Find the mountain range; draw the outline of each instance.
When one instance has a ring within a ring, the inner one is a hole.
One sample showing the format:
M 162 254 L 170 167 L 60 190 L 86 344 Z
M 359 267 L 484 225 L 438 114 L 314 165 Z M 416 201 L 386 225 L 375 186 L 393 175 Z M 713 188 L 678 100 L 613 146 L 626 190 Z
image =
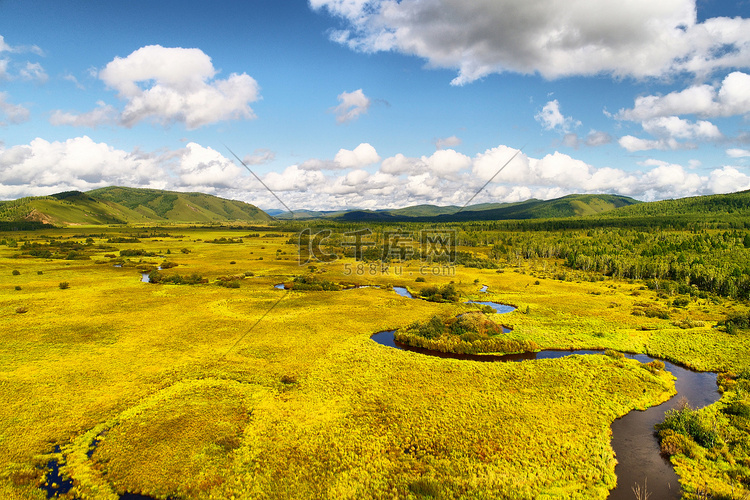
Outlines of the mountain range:
M 605 214 L 609 217 L 635 217 L 676 216 L 688 213 L 707 213 L 750 214 L 750 190 L 723 195 L 702 196 L 645 203 L 625 196 L 601 194 L 570 195 L 550 200 L 533 199 L 514 203 L 485 203 L 466 207 L 426 205 L 417 205 L 396 209 L 327 211 L 297 210 L 293 214 L 278 210 L 264 211 L 251 204 L 200 193 L 189 193 L 140 188 L 107 187 L 86 192 L 74 191 L 61 192 L 50 196 L 32 197 L 0 202 L 0 221 L 5 225 L 10 222 L 31 224 L 74 225 L 122 224 L 167 222 L 180 223 L 269 222 L 273 220 L 293 220 L 317 219 L 347 222 L 458 222 L 463 221 L 549 219 Z

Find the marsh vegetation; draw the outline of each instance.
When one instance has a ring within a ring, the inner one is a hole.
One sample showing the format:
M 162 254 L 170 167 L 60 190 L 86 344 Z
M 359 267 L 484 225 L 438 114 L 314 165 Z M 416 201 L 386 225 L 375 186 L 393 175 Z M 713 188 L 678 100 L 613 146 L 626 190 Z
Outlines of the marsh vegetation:
M 599 349 L 648 354 L 700 370 L 721 372 L 722 400 L 711 406 L 668 415 L 661 435 L 689 498 L 747 493 L 747 374 L 750 349 L 746 277 L 750 256 L 744 227 L 691 226 L 684 228 L 540 228 L 468 223 L 455 226 L 463 261 L 452 274 L 432 271 L 448 263 L 429 262 L 428 272 L 418 253 L 408 260 L 358 269 L 352 257 L 316 262 L 313 270 L 298 263 L 299 222 L 258 227 L 222 227 L 133 227 L 46 229 L 0 234 L 0 299 L 3 345 L 0 355 L 0 494 L 6 498 L 46 498 L 39 487 L 50 459 L 58 460 L 62 476 L 73 480 L 68 497 L 115 499 L 120 492 L 139 492 L 158 498 L 376 498 L 381 497 L 606 498 L 617 481 L 609 427 L 618 416 L 665 401 L 675 392 L 668 372 L 611 356 L 578 356 L 532 362 L 499 364 L 432 358 L 379 346 L 368 339 L 373 332 L 399 329 L 425 341 L 474 345 L 502 339 L 504 346 L 485 346 L 480 352 L 550 349 Z M 335 223 L 325 254 L 345 253 L 343 233 L 362 226 Z M 518 310 L 501 316 L 465 303 L 471 299 L 513 304 Z M 440 300 L 413 300 L 387 288 L 406 287 Z M 152 283 L 140 282 L 141 269 L 151 272 Z M 373 260 L 383 246 L 373 246 Z

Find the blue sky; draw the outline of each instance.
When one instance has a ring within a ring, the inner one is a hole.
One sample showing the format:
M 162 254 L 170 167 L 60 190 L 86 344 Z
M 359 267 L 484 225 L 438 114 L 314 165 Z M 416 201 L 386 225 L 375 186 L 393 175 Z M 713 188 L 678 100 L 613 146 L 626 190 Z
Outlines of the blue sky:
M 86 2 L 0 1 L 0 200 L 115 185 L 204 192 L 246 201 L 267 209 L 283 207 L 228 153 L 227 145 L 293 209 L 387 208 L 425 203 L 463 205 L 520 147 L 524 149 L 473 202 L 519 201 L 533 197 L 547 199 L 573 193 L 612 193 L 652 200 L 750 189 L 750 1 L 719 1 L 494 0 L 302 0 L 225 2 L 162 1 Z

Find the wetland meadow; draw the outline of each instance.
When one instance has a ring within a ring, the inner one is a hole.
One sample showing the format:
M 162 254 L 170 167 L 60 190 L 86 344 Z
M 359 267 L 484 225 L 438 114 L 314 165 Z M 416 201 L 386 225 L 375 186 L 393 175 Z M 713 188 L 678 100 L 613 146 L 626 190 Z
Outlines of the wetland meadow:
M 657 478 L 627 476 L 618 471 L 612 431 L 621 418 L 672 399 L 670 412 L 656 416 L 662 427 L 637 438 L 675 475 L 674 497 L 744 499 L 750 490 L 749 393 L 747 306 L 739 288 L 733 296 L 672 280 L 665 271 L 659 278 L 635 279 L 622 273 L 583 268 L 562 251 L 540 255 L 543 245 L 595 245 L 611 238 L 612 230 L 527 232 L 510 229 L 456 227 L 456 260 L 427 262 L 421 256 L 384 262 L 348 256 L 344 234 L 353 227 L 338 227 L 323 254 L 339 258 L 300 262 L 300 223 L 275 223 L 253 226 L 197 226 L 183 225 L 46 228 L 34 231 L 6 231 L 0 238 L 0 301 L 3 337 L 0 352 L 0 493 L 3 498 L 47 498 L 116 499 L 127 493 L 160 498 L 637 498 L 637 491 L 656 489 Z M 676 400 L 675 377 L 661 360 L 709 374 L 708 390 L 718 402 L 701 409 L 709 401 Z M 401 341 L 433 350 L 487 357 L 527 351 L 527 360 L 509 363 L 438 357 L 375 342 L 372 335 L 393 330 Z M 719 238 L 738 266 L 747 260 L 743 231 L 700 230 L 704 242 Z M 695 239 L 690 230 L 661 231 L 672 242 Z M 586 354 L 542 355 L 549 350 L 585 350 Z M 639 245 L 652 246 L 653 232 L 646 231 Z M 639 236 L 620 231 L 622 239 Z

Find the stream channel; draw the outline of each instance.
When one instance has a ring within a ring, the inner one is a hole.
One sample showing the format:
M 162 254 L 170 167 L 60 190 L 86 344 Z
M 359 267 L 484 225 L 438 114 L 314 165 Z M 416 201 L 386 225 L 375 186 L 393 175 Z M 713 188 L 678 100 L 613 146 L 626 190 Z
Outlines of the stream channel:
M 662 359 L 666 369 L 676 377 L 675 384 L 677 394 L 667 401 L 644 411 L 634 410 L 612 422 L 612 445 L 618 462 L 615 469 L 618 480 L 617 487 L 610 492 L 609 500 L 632 500 L 635 496 L 632 488 L 638 483 L 642 489 L 645 483 L 651 498 L 662 500 L 676 500 L 682 497 L 678 478 L 669 460 L 661 456 L 654 425 L 663 421 L 665 411 L 678 407 L 680 399 L 685 398 L 693 408 L 700 408 L 718 401 L 720 396 L 716 382 L 716 372 L 696 372 Z M 379 344 L 395 348 L 443 358 L 490 362 L 517 362 L 529 360 L 554 359 L 576 354 L 583 355 L 603 355 L 601 350 L 545 350 L 538 352 L 504 355 L 460 355 L 413 347 L 394 341 L 394 329 L 374 334 L 371 339 Z M 468 301 L 493 307 L 499 314 L 513 312 L 514 307 L 487 301 Z M 643 354 L 626 354 L 626 357 L 646 363 L 657 359 Z M 404 297 L 416 299 L 405 287 L 393 287 L 394 291 Z M 481 291 L 486 293 L 486 286 Z

